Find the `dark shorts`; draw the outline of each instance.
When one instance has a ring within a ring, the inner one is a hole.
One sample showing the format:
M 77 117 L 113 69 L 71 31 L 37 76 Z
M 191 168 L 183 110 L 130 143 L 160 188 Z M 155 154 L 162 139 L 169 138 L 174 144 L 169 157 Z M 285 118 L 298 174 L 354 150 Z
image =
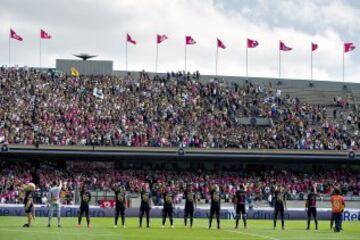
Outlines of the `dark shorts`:
M 30 208 L 26 208 L 25 206 L 25 213 L 32 213 L 33 211 L 33 209 L 34 207 L 32 203 L 29 207 Z
M 171 207 L 164 207 L 163 210 L 164 213 L 167 213 L 172 214 L 173 212 L 173 208 Z
M 116 206 L 115 210 L 116 212 L 116 214 L 124 215 L 125 213 L 125 207 L 123 206 Z
M 149 215 L 150 213 L 150 207 L 146 206 L 141 206 L 140 209 L 140 216 L 145 215 L 143 214 Z
M 275 214 L 282 213 L 280 214 L 284 214 L 285 209 L 283 205 L 276 205 L 275 208 Z
M 236 208 L 236 214 L 239 215 L 241 213 L 243 215 L 247 214 L 246 213 L 245 205 L 237 205 Z
M 317 216 L 317 209 L 314 207 L 310 207 L 310 209 L 309 207 L 307 213 L 309 219 L 312 215 L 315 219 Z
M 81 204 L 80 207 L 80 214 L 81 216 L 84 212 L 87 216 L 89 213 L 89 205 L 87 204 Z
M 194 205 L 185 205 L 184 211 L 186 216 L 188 214 L 192 215 L 194 212 Z
M 220 215 L 220 206 L 218 205 L 212 205 L 210 208 L 210 216 L 211 218 L 214 214 L 219 215 Z
M 335 213 L 332 212 L 331 215 L 331 221 L 334 221 L 335 219 Z
M 140 208 L 141 211 L 149 211 L 150 209 L 151 208 L 147 205 L 141 205 Z

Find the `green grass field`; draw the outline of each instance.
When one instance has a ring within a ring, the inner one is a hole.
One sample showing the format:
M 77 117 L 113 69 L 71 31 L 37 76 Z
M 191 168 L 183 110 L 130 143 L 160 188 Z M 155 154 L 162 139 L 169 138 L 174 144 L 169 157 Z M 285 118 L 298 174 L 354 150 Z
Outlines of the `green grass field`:
M 48 240 L 53 239 L 66 240 L 70 239 L 81 240 L 99 239 L 104 240 L 110 239 L 123 240 L 127 240 L 131 239 L 138 240 L 142 239 L 151 240 L 172 239 L 170 240 L 184 239 L 195 240 L 202 239 L 206 240 L 219 239 L 227 240 L 238 239 L 261 240 L 304 240 L 308 239 L 323 240 L 341 240 L 360 239 L 360 222 L 345 222 L 343 226 L 344 231 L 340 233 L 335 233 L 329 230 L 329 221 L 320 221 L 318 231 L 312 230 L 309 231 L 305 230 L 306 221 L 287 221 L 285 231 L 280 228 L 272 230 L 272 221 L 268 220 L 249 220 L 247 229 L 234 230 L 234 220 L 222 220 L 221 224 L 222 230 L 213 229 L 211 230 L 207 229 L 208 220 L 204 219 L 195 219 L 193 229 L 184 228 L 182 219 L 176 219 L 174 230 L 167 225 L 165 229 L 161 228 L 161 219 L 152 219 L 150 229 L 144 228 L 138 229 L 138 218 L 126 218 L 126 229 L 121 228 L 113 229 L 113 218 L 91 218 L 92 228 L 88 229 L 84 224 L 86 222 L 83 218 L 83 225 L 80 229 L 76 227 L 77 220 L 74 218 L 62 218 L 62 228 L 57 228 L 56 223 L 56 218 L 53 219 L 53 226 L 47 229 L 47 218 L 37 218 L 34 223 L 32 228 L 23 228 L 22 226 L 25 221 L 25 217 L 0 217 L 0 240 L 37 240 L 44 239 Z

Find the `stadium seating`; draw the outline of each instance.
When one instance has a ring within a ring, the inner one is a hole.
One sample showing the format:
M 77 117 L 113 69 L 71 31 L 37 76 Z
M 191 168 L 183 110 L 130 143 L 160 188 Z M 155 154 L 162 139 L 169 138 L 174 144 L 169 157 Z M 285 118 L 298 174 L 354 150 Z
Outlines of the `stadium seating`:
M 209 200 L 209 184 L 219 184 L 222 198 L 230 202 L 238 184 L 245 184 L 249 199 L 266 200 L 272 188 L 277 184 L 285 186 L 288 192 L 288 198 L 302 200 L 311 186 L 316 182 L 318 190 L 322 197 L 330 196 L 334 186 L 339 187 L 346 196 L 359 196 L 360 188 L 360 177 L 350 169 L 341 169 L 314 171 L 310 174 L 302 171 L 279 170 L 247 171 L 243 170 L 218 172 L 199 170 L 194 172 L 181 170 L 123 170 L 114 168 L 114 163 L 103 162 L 69 161 L 66 168 L 60 168 L 51 163 L 43 163 L 36 167 L 29 162 L 23 161 L 11 163 L 7 162 L 0 163 L 0 197 L 1 203 L 19 203 L 21 196 L 21 188 L 24 183 L 34 181 L 37 185 L 36 202 L 42 203 L 47 196 L 47 192 L 51 183 L 55 179 L 62 179 L 64 184 L 62 196 L 65 205 L 75 203 L 75 197 L 80 185 L 87 181 L 89 190 L 110 194 L 113 183 L 119 183 L 125 187 L 129 194 L 139 192 L 143 186 L 149 187 L 153 194 L 155 203 L 160 200 L 161 193 L 168 185 L 174 193 L 178 192 L 177 201 L 181 201 L 183 191 L 188 183 L 193 183 L 193 189 L 203 201 Z
M 279 84 L 244 81 L 240 83 L 210 79 L 204 82 L 198 74 L 185 75 L 181 72 L 152 77 L 144 71 L 137 76 L 88 76 L 72 77 L 53 72 L 41 73 L 34 69 L 9 69 L 2 67 L 0 71 L 1 85 L 0 101 L 2 106 L 0 110 L 0 139 L 11 144 L 91 145 L 153 147 L 239 148 L 250 149 L 358 150 L 360 145 L 359 129 L 360 125 L 360 118 L 354 103 L 355 97 L 349 95 L 338 96 L 335 90 L 320 91 L 315 83 L 314 90 L 305 89 L 300 92 L 288 84 Z M 239 119 L 243 117 L 258 117 L 271 119 L 272 126 L 241 125 Z M 294 81 L 294 86 L 301 83 Z M 332 113 L 336 110 L 336 116 Z

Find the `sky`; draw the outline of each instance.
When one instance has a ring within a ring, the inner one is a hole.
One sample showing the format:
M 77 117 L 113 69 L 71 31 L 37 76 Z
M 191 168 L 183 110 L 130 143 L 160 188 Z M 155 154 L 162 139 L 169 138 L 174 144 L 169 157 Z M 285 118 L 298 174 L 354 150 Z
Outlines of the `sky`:
M 187 69 L 191 71 L 199 70 L 201 74 L 215 74 L 216 38 L 222 39 L 227 48 L 218 50 L 218 75 L 244 76 L 246 72 L 246 38 L 255 39 L 259 42 L 259 47 L 248 50 L 249 76 L 260 77 L 279 77 L 279 39 L 292 48 L 292 52 L 281 52 L 281 78 L 310 79 L 311 41 L 316 43 L 320 46 L 313 54 L 313 78 L 319 80 L 342 81 L 343 42 L 353 42 L 358 48 L 351 52 L 345 54 L 345 82 L 360 82 L 360 0 L 304 0 L 300 1 L 280 0 L 120 0 L 30 0 L 0 0 L 0 65 L 8 65 L 9 57 L 9 27 L 13 29 L 24 38 L 23 42 L 11 40 L 11 65 L 39 67 L 40 45 L 39 35 L 40 27 L 52 35 L 52 40 L 42 40 L 42 67 L 55 67 L 55 60 L 61 58 L 74 58 L 71 54 L 82 53 L 97 54 L 99 60 L 114 60 L 114 70 L 125 70 L 125 38 L 127 32 L 137 41 L 137 45 L 128 45 L 128 70 L 155 71 L 156 34 L 166 34 L 169 38 L 158 46 L 158 72 L 183 70 L 185 58 L 185 35 L 191 35 L 197 43 L 187 47 Z

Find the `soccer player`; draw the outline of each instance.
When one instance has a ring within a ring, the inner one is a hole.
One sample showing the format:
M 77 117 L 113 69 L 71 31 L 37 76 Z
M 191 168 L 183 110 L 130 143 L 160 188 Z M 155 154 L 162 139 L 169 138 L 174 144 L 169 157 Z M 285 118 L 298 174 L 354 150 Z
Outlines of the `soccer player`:
M 35 208 L 33 202 L 35 188 L 35 184 L 34 183 L 30 183 L 26 185 L 24 185 L 24 189 L 25 193 L 24 200 L 25 213 L 27 217 L 27 223 L 22 226 L 24 227 L 31 227 L 32 223 L 32 220 L 35 220 Z
M 344 210 L 345 206 L 345 202 L 343 196 L 341 196 L 340 191 L 337 187 L 334 191 L 334 195 L 331 198 L 332 210 L 332 214 L 334 218 L 335 224 L 334 232 L 340 232 L 341 229 L 342 231 L 342 214 Z
M 165 226 L 166 220 L 167 215 L 169 218 L 171 228 L 174 228 L 173 221 L 173 210 L 175 206 L 174 205 L 174 195 L 171 193 L 170 188 L 167 188 L 163 193 L 163 209 L 162 224 L 162 228 L 166 227 Z
M 315 229 L 318 230 L 317 210 L 317 196 L 316 183 L 312 188 L 311 186 L 310 192 L 307 197 L 307 200 L 305 204 L 305 208 L 307 209 L 307 214 L 308 218 L 307 223 L 307 230 L 311 229 L 310 228 L 311 216 L 313 216 L 315 224 Z
M 282 226 L 283 231 L 285 228 L 284 216 L 284 212 L 286 207 L 286 202 L 284 188 L 282 187 L 280 187 L 275 190 L 274 201 L 274 208 L 275 210 L 274 215 L 273 226 L 274 230 L 275 230 L 279 213 L 280 213 L 280 215 Z
M 193 224 L 193 220 L 194 210 L 197 204 L 197 201 L 195 193 L 192 190 L 192 186 L 193 185 L 189 184 L 186 189 L 184 193 L 185 199 L 184 218 L 184 222 L 185 226 L 187 226 L 187 222 L 188 216 L 190 219 L 190 228 L 192 228 Z
M 150 218 L 151 200 L 151 195 L 149 191 L 147 191 L 145 186 L 143 186 L 140 194 L 141 194 L 140 214 L 139 219 L 139 226 L 141 229 L 142 225 L 142 221 L 144 214 L 146 215 L 147 227 L 148 229 L 150 226 Z
M 89 228 L 91 227 L 90 224 L 89 207 L 89 203 L 91 200 L 91 195 L 90 191 L 87 190 L 86 183 L 84 183 L 80 189 L 81 204 L 80 205 L 78 220 L 78 227 L 81 227 L 82 216 L 84 212 L 85 214 L 87 223 L 87 227 Z
M 57 214 L 58 223 L 58 227 L 61 227 L 61 220 L 60 207 L 61 209 L 60 202 L 60 192 L 62 188 L 62 182 L 63 181 L 59 180 L 59 184 L 58 186 L 57 181 L 53 181 L 53 182 L 49 191 L 48 198 L 49 215 L 48 216 L 48 227 L 52 226 L 51 225 L 51 220 L 55 210 Z
M 209 223 L 209 229 L 211 229 L 212 224 L 213 216 L 216 215 L 217 223 L 217 228 L 220 229 L 220 206 L 221 202 L 220 195 L 219 186 L 215 184 L 216 185 L 213 185 L 210 192 L 211 202 L 210 210 Z
M 115 211 L 115 223 L 114 227 L 117 228 L 117 226 L 119 215 L 121 216 L 122 226 L 124 229 L 125 227 L 125 218 L 126 200 L 126 195 L 124 187 L 122 187 L 118 185 L 114 185 L 113 189 L 115 193 L 115 200 L 116 204 Z
M 239 190 L 238 189 L 234 197 L 234 205 L 236 212 L 236 222 L 235 229 L 238 229 L 238 227 L 240 216 L 242 217 L 244 226 L 244 228 L 245 230 L 247 226 L 246 215 L 246 210 L 245 206 L 246 196 L 245 189 L 243 185 L 240 185 Z

